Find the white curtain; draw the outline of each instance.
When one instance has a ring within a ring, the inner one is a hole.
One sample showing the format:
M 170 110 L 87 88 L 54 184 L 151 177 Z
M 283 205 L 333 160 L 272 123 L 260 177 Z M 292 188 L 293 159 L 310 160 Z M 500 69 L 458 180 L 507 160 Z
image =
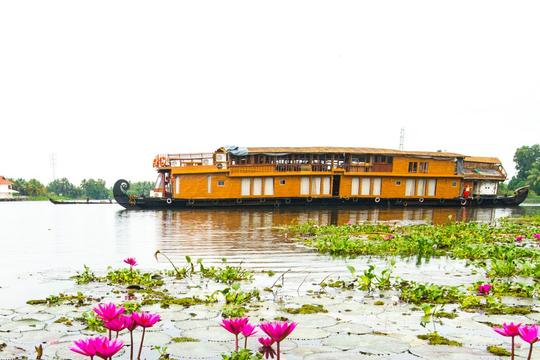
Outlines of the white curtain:
M 241 195 L 244 196 L 249 196 L 250 194 L 250 178 L 242 178 L 241 185 Z
M 272 177 L 267 177 L 265 178 L 264 187 L 264 194 L 267 195 L 274 195 L 274 178 Z

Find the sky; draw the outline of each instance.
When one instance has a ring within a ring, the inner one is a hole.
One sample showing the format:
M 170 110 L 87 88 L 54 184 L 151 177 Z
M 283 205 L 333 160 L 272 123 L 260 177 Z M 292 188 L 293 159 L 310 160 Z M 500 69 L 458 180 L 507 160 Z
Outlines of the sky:
M 55 154 L 55 175 L 78 183 L 84 178 L 104 178 L 110 186 L 116 179 L 153 180 L 152 158 L 159 153 L 210 152 L 224 145 L 253 146 L 349 146 L 399 148 L 401 127 L 405 129 L 404 150 L 445 150 L 470 155 L 500 157 L 511 176 L 514 172 L 512 159 L 516 147 L 540 143 L 540 2 L 536 1 L 302 1 L 66 1 L 0 1 L 0 175 L 52 181 L 51 154 Z

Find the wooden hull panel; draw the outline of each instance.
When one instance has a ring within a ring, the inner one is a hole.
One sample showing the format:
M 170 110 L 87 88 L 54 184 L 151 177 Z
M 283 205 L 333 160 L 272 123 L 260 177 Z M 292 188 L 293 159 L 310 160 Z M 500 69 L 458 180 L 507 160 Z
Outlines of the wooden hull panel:
M 113 187 L 113 194 L 118 204 L 128 209 L 179 209 L 202 208 L 231 207 L 265 207 L 270 208 L 293 207 L 352 207 L 356 206 L 393 207 L 413 207 L 426 206 L 430 207 L 437 206 L 445 207 L 454 206 L 479 207 L 506 207 L 517 206 L 527 198 L 528 188 L 519 188 L 513 196 L 495 197 L 479 197 L 472 199 L 457 198 L 449 199 L 423 198 L 380 198 L 376 197 L 366 198 L 317 197 L 312 198 L 286 197 L 273 197 L 222 199 L 193 199 L 148 197 L 128 195 L 129 183 L 125 180 L 118 180 Z

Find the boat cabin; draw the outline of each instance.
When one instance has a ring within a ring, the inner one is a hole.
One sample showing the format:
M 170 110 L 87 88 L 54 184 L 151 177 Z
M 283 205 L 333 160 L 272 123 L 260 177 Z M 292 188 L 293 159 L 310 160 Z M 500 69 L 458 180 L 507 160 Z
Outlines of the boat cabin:
M 460 154 L 447 152 L 405 151 L 386 149 L 350 147 L 222 147 L 211 153 L 177 154 L 158 155 L 154 160 L 154 166 L 159 173 L 152 196 L 179 199 L 238 199 L 304 198 L 308 201 L 315 198 L 370 199 L 377 202 L 383 199 L 413 199 L 421 202 L 425 199 L 450 199 L 496 193 L 497 184 L 507 177 L 498 159 L 492 158 L 467 157 Z

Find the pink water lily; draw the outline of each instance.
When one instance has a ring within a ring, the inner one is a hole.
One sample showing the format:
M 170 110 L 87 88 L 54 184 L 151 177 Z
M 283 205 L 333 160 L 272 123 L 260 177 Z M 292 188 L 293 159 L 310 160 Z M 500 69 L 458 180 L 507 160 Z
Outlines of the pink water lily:
M 540 340 L 539 335 L 539 326 L 537 325 L 526 325 L 528 326 L 523 326 L 519 328 L 519 334 L 522 340 L 523 340 L 529 343 L 530 345 L 528 356 L 528 360 L 532 359 L 533 344 L 539 341 Z
M 132 317 L 124 316 L 119 316 L 114 319 L 109 321 L 104 322 L 104 327 L 107 329 L 117 332 L 117 333 L 125 329 L 126 329 L 126 318 L 132 319 L 130 318 Z
M 129 257 L 123 260 L 126 264 L 130 265 L 131 270 L 134 266 L 138 265 L 135 258 L 131 257 Z
M 526 326 L 521 326 L 519 329 L 519 334 L 522 339 L 527 342 L 531 344 L 532 344 L 540 340 L 539 337 L 539 326 L 537 325 L 524 325 Z
M 138 354 L 137 359 L 140 359 L 142 351 L 144 340 L 146 329 L 147 328 L 154 326 L 157 322 L 161 320 L 160 315 L 147 312 L 143 312 L 139 313 L 134 312 L 131 316 L 132 320 L 135 322 L 137 326 L 142 326 L 143 330 Z
M 102 336 L 104 337 L 97 337 L 95 342 L 96 352 L 97 356 L 103 359 L 108 359 L 115 355 L 125 344 L 121 341 L 116 339 L 111 341 L 109 338 Z
M 517 236 L 516 238 L 515 236 L 515 241 L 518 242 L 519 242 L 523 241 L 524 237 L 522 236 Z
M 247 349 L 248 336 L 249 338 L 257 333 L 257 327 L 253 325 L 248 322 L 248 323 L 245 324 L 241 331 L 241 332 L 245 339 L 244 348 Z
M 102 336 L 93 337 L 79 340 L 74 342 L 74 346 L 69 349 L 73 351 L 83 355 L 88 356 L 92 359 L 96 356 L 103 359 L 108 359 L 115 355 L 124 345 L 122 341 L 118 340 L 110 340 L 108 337 Z
M 519 335 L 519 330 L 521 326 L 521 324 L 515 324 L 512 322 L 508 323 L 503 323 L 502 328 L 498 327 L 495 327 L 492 329 L 501 335 L 508 337 L 511 337 Z
M 88 339 L 83 339 L 75 341 L 74 342 L 74 346 L 68 348 L 72 351 L 80 354 L 92 358 L 96 355 L 96 349 L 94 345 L 94 338 L 86 338 Z
M 289 335 L 293 332 L 297 325 L 295 322 L 283 322 L 277 321 L 275 322 L 269 322 L 260 324 L 259 326 L 263 332 L 265 332 L 272 340 L 276 342 L 277 350 L 277 360 L 280 360 L 280 343 Z
M 481 295 L 489 295 L 490 292 L 492 288 L 492 285 L 487 283 L 486 283 L 478 286 L 478 293 Z
M 111 321 L 116 318 L 120 315 L 124 313 L 125 309 L 125 308 L 121 306 L 119 307 L 112 303 L 107 303 L 109 304 L 100 304 L 92 310 L 105 322 L 107 322 Z
M 147 312 L 142 312 L 138 313 L 134 312 L 131 316 L 133 320 L 137 325 L 142 327 L 144 328 L 148 328 L 154 326 L 157 322 L 161 320 L 160 315 Z
M 220 325 L 222 327 L 226 330 L 234 335 L 235 335 L 235 351 L 238 351 L 238 336 L 242 331 L 247 324 L 248 324 L 249 320 L 246 316 L 242 318 L 237 318 L 223 319 Z
M 276 354 L 276 353 L 272 346 L 274 342 L 275 341 L 271 338 L 267 338 L 262 337 L 258 338 L 258 340 L 261 345 L 260 349 L 259 347 L 259 352 L 266 358 L 264 359 L 269 359 L 269 358 L 273 359 Z
M 540 240 L 540 233 L 536 233 L 532 236 L 537 240 Z
M 512 350 L 511 355 L 513 360 L 515 356 L 515 337 L 519 334 L 519 330 L 521 326 L 521 324 L 515 324 L 512 322 L 508 323 L 503 323 L 503 324 L 502 328 L 498 327 L 494 327 L 493 330 L 503 336 L 512 338 Z
M 134 329 L 138 326 L 134 319 L 133 321 L 133 317 L 134 316 L 130 315 L 129 316 L 125 316 L 123 317 L 125 329 L 129 330 L 130 336 L 130 359 L 132 360 L 133 358 L 133 350 L 134 346 L 133 333 Z

